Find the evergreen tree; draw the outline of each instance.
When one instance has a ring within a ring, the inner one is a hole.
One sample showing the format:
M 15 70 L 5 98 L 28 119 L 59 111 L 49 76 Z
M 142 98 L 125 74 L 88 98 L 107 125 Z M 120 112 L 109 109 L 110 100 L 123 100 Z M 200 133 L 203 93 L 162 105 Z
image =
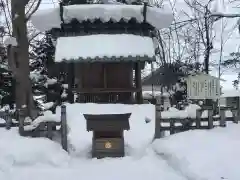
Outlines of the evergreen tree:
M 240 72 L 237 70 L 239 70 L 240 62 L 240 52 L 232 52 L 226 60 L 221 63 L 222 67 L 223 68 L 227 68 L 233 70 L 235 69 L 238 75 L 236 80 L 233 81 L 233 88 L 234 86 L 237 90 L 239 85 L 240 79 Z
M 0 99 L 1 107 L 6 106 L 4 105 L 9 105 L 12 110 L 14 107 L 15 99 L 14 84 L 14 80 L 11 71 L 9 71 L 7 61 L 6 50 L 4 46 L 2 45 L 0 45 Z
M 50 74 L 49 72 L 51 67 L 54 68 L 54 56 L 55 48 L 52 42 L 52 38 L 50 34 L 46 34 L 46 36 L 40 41 L 35 44 L 35 48 L 33 50 L 31 54 L 34 58 L 30 61 L 31 77 L 32 83 L 34 96 L 37 97 L 43 97 L 35 101 L 37 105 L 38 108 L 42 109 L 42 104 L 44 104 L 49 102 L 53 102 L 56 104 L 54 105 L 59 105 L 63 100 L 61 96 L 64 90 L 62 85 L 61 83 L 54 74 Z

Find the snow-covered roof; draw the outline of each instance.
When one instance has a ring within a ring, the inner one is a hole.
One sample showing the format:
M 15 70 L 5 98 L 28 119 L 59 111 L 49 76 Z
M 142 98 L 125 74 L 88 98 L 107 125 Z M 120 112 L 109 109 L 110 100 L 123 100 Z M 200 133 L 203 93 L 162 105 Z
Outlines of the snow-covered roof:
M 202 73 L 198 73 L 196 74 L 190 75 L 184 78 L 184 79 L 188 80 L 186 79 L 197 79 L 201 77 L 204 78 L 210 79 L 214 79 L 222 81 L 226 81 L 225 80 L 221 78 L 219 80 L 219 77 L 213 76 L 208 74 Z
M 143 22 L 144 19 L 143 14 L 143 5 L 122 5 L 100 4 L 89 4 L 87 5 L 72 5 L 63 7 L 63 18 L 65 23 L 69 23 L 72 19 L 76 19 L 81 22 L 83 21 L 90 20 L 92 21 L 99 18 L 102 22 L 107 22 L 112 19 L 117 22 L 122 19 L 128 21 L 134 17 L 138 22 Z M 61 28 L 60 12 L 59 7 L 57 8 L 53 8 L 41 10 L 38 10 L 31 18 L 33 24 L 38 30 L 43 31 L 47 31 L 53 28 Z M 159 29 L 166 28 L 171 24 L 173 20 L 173 16 L 171 11 L 165 9 L 161 9 L 156 7 L 147 7 L 146 18 L 146 22 Z
M 110 61 L 114 60 L 119 61 L 130 61 L 134 60 L 139 61 L 151 61 L 155 60 L 154 56 L 155 56 L 154 46 L 152 38 L 135 35 L 127 34 L 107 35 L 101 34 L 96 35 L 83 36 L 69 37 L 61 37 L 57 39 L 56 49 L 55 54 L 55 62 L 68 61 L 76 60 L 85 61 L 106 61 L 110 60 Z
M 233 89 L 231 90 L 223 90 L 223 94 L 220 96 L 225 98 L 228 97 L 240 97 L 240 91 L 238 90 Z

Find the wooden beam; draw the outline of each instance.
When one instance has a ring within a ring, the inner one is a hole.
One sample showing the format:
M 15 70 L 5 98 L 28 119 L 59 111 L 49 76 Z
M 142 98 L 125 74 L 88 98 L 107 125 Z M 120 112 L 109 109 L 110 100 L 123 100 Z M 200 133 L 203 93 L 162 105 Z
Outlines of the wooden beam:
M 107 67 L 103 65 L 102 64 L 103 71 L 104 85 L 104 86 L 102 87 L 107 88 Z
M 141 65 L 138 61 L 136 64 L 135 62 L 135 85 L 138 90 L 139 88 L 139 90 L 137 93 L 136 91 L 135 98 L 138 104 L 142 104 L 143 102 L 142 91 L 141 76 Z
M 73 91 L 74 85 L 75 81 L 74 83 L 75 78 L 74 65 L 75 64 L 72 63 L 68 64 L 68 72 L 67 76 L 68 82 L 68 97 L 67 97 L 69 102 L 72 103 L 74 103 L 74 95 Z
M 139 92 L 142 90 L 137 88 L 131 87 L 133 88 L 81 88 L 79 89 L 79 93 L 109 93 L 114 92 L 112 93 L 125 92 Z

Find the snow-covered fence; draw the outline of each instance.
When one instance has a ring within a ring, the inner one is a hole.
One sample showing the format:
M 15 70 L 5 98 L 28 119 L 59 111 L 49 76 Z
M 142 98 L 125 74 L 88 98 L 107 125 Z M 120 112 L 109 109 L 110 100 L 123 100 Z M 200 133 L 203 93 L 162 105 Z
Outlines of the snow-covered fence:
M 0 111 L 0 127 L 5 127 L 7 129 L 11 129 L 11 127 L 15 127 L 19 125 L 18 124 L 17 122 L 13 122 L 13 115 L 7 110 L 5 111 Z
M 225 107 L 221 107 L 220 110 L 220 115 L 213 116 L 213 110 L 211 109 L 196 109 L 194 114 L 193 112 L 190 113 L 185 110 L 185 111 L 176 110 L 168 111 L 161 111 L 161 107 L 158 103 L 156 106 L 155 137 L 156 138 L 161 138 L 166 131 L 169 131 L 171 135 L 172 134 L 179 132 L 181 132 L 194 129 L 211 129 L 217 126 L 224 127 L 226 127 L 227 122 L 231 122 L 236 123 L 240 120 L 239 115 L 240 114 L 237 109 L 227 110 L 230 108 Z
M 67 151 L 67 125 L 66 106 L 62 104 L 61 109 L 61 117 L 58 116 L 50 111 L 45 111 L 43 115 L 38 117 L 34 120 L 28 123 L 26 123 L 27 118 L 25 116 L 24 109 L 22 109 L 17 111 L 19 124 L 19 133 L 21 136 L 36 137 L 46 137 L 51 140 L 55 138 L 56 136 L 61 138 L 61 142 L 63 149 Z

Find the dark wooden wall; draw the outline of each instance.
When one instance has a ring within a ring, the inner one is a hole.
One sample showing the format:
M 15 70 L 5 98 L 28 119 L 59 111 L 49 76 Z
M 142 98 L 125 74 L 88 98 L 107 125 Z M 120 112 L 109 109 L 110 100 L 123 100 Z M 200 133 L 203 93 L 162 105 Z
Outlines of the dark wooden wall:
M 98 62 L 94 63 L 82 63 L 76 66 L 75 70 L 78 81 L 79 88 L 121 88 L 125 89 L 134 87 L 133 86 L 133 68 L 132 63 L 103 63 Z

